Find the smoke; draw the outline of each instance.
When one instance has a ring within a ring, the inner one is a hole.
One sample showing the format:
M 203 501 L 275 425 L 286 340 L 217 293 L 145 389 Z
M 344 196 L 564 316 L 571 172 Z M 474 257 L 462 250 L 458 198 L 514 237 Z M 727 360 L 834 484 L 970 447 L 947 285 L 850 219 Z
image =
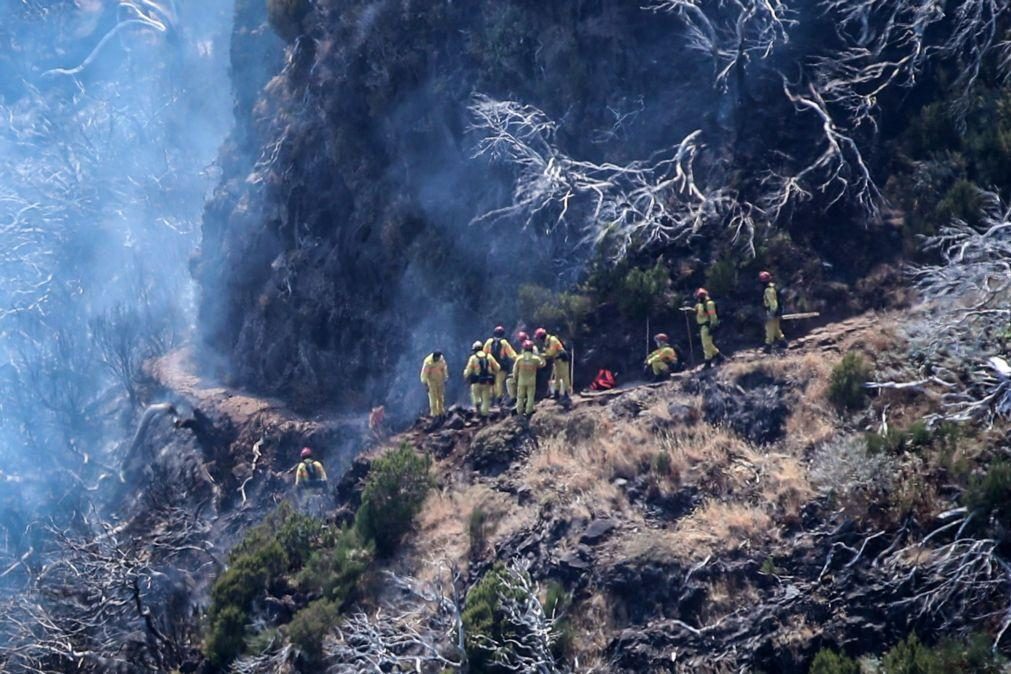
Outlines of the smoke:
M 199 224 L 205 197 L 217 177 L 212 163 L 232 121 L 228 61 L 233 10 L 229 0 L 137 2 L 0 0 L 0 157 L 0 360 L 0 534 L 0 559 L 19 554 L 26 522 L 44 514 L 59 519 L 89 510 L 89 504 L 118 473 L 121 452 L 140 403 L 153 391 L 142 362 L 178 345 L 192 328 L 196 295 L 186 265 L 199 241 Z

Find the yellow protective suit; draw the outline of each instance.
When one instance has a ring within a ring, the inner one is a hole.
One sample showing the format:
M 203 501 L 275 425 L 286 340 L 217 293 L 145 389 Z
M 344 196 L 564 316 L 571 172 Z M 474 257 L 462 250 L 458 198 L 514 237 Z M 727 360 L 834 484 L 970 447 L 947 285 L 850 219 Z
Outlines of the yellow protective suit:
M 311 459 L 304 459 L 298 465 L 296 469 L 295 486 L 303 486 L 326 483 L 328 479 L 323 465 L 318 461 Z
M 553 389 L 558 395 L 567 396 L 572 393 L 571 370 L 571 362 L 561 357 L 566 351 L 563 343 L 557 336 L 549 335 L 544 340 L 543 357 L 553 364 L 552 375 Z
M 646 365 L 652 368 L 653 375 L 658 376 L 670 373 L 673 367 L 677 364 L 678 360 L 676 351 L 669 344 L 663 344 L 649 355 L 646 360 Z
M 516 412 L 520 414 L 531 415 L 534 411 L 536 395 L 536 381 L 537 371 L 546 365 L 545 360 L 530 351 L 526 351 L 519 356 L 514 365 L 514 370 L 516 386 Z
M 475 351 L 471 356 L 464 371 L 464 376 L 471 384 L 471 398 L 476 411 L 483 417 L 489 417 L 495 376 L 501 368 L 494 357 L 481 351 Z
M 699 301 L 695 308 L 697 324 L 700 326 L 700 339 L 703 347 L 704 357 L 707 363 L 711 362 L 715 358 L 720 355 L 720 351 L 716 346 L 712 337 L 713 329 L 719 326 L 719 319 L 717 314 L 715 302 L 711 298 L 707 297 L 704 301 Z
M 496 378 L 494 384 L 494 396 L 501 399 L 506 392 L 507 380 L 512 367 L 507 368 L 505 365 L 506 359 L 510 363 L 514 362 L 517 358 L 517 354 L 514 348 L 506 338 L 500 338 L 492 337 L 487 340 L 484 345 L 484 352 L 494 357 L 500 365 L 500 369 L 496 374 Z M 499 348 L 495 349 L 495 341 L 500 341 Z M 496 350 L 498 351 L 498 356 L 494 355 Z
M 424 359 L 420 375 L 420 380 L 427 388 L 430 407 L 430 415 L 434 417 L 445 415 L 445 386 L 449 376 L 448 365 L 444 356 L 437 361 L 433 359 L 434 354 L 431 354 Z
M 765 344 L 770 347 L 777 342 L 786 340 L 781 328 L 780 311 L 778 294 L 774 283 L 769 283 L 765 289 L 763 296 L 763 305 L 766 311 L 765 332 Z

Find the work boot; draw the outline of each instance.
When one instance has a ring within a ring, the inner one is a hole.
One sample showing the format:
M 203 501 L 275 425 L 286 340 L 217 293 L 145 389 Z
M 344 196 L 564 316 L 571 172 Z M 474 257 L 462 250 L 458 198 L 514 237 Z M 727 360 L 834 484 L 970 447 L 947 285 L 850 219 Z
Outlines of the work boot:
M 771 354 L 773 351 L 773 345 L 771 344 L 765 344 L 763 348 L 763 352 L 767 354 Z
M 712 368 L 713 366 L 713 360 L 715 359 L 707 359 L 704 364 L 704 369 L 708 370 Z

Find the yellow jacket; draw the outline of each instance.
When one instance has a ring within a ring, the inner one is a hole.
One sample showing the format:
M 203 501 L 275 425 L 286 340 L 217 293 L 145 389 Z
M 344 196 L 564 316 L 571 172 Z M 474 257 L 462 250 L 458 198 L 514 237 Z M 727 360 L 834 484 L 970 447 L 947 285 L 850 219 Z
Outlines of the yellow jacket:
M 528 385 L 535 383 L 538 369 L 545 367 L 546 363 L 541 357 L 531 352 L 523 352 L 517 359 L 514 366 L 514 372 L 516 376 L 517 385 L 521 386 Z
M 769 283 L 763 294 L 763 305 L 769 315 L 774 316 L 778 315 L 779 311 L 779 303 L 778 294 L 774 283 Z
M 564 345 L 560 339 L 553 335 L 548 335 L 545 341 L 543 356 L 550 359 L 556 358 L 561 352 L 565 351 Z
M 420 375 L 421 382 L 425 384 L 436 383 L 443 383 L 448 380 L 449 376 L 448 365 L 444 356 L 437 362 L 433 359 L 433 355 L 431 354 L 424 359 Z
M 671 365 L 676 364 L 678 360 L 676 351 L 671 346 L 667 345 L 659 348 L 652 352 L 648 357 L 646 361 L 647 365 L 651 366 L 655 363 L 661 361 Z
M 317 460 L 307 459 L 300 462 L 297 467 L 296 472 L 295 485 L 298 486 L 306 482 L 326 482 L 328 479 L 323 465 Z M 309 466 L 311 466 L 314 477 L 310 478 Z
M 481 375 L 482 369 L 481 361 L 487 358 L 487 372 L 492 377 L 490 381 L 476 383 L 492 383 L 494 380 L 494 375 L 501 369 L 499 364 L 493 356 L 480 351 L 472 354 L 463 373 L 465 378 Z
M 703 302 L 698 302 L 695 308 L 697 324 L 701 326 L 706 325 L 714 327 L 718 326 L 719 322 L 715 302 L 711 299 L 707 299 Z
M 502 357 L 502 356 L 514 362 L 517 358 L 517 354 L 514 348 L 511 344 L 508 339 L 492 337 L 487 340 L 484 345 L 484 351 L 485 353 L 494 357 L 493 350 L 494 343 L 497 339 L 501 339 L 501 345 L 499 351 L 499 356 Z

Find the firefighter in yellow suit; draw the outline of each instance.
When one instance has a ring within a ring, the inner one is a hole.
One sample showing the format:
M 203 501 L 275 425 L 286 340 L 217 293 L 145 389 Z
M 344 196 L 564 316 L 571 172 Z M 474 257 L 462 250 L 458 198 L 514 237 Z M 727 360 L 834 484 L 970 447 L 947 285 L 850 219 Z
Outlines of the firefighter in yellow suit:
M 535 344 L 527 339 L 522 345 L 523 352 L 517 359 L 514 365 L 516 392 L 516 413 L 529 416 L 534 412 L 536 393 L 536 378 L 538 370 L 545 367 L 546 363 L 541 357 L 534 353 Z
M 786 339 L 781 327 L 781 321 L 782 309 L 778 290 L 770 272 L 762 271 L 759 275 L 759 281 L 765 286 L 763 294 L 763 307 L 766 313 L 765 328 L 765 352 L 771 352 L 774 345 L 778 343 L 785 343 Z
M 323 465 L 318 461 L 313 458 L 313 453 L 310 448 L 306 447 L 301 450 L 301 460 L 296 469 L 295 482 L 296 487 L 320 488 L 326 485 L 328 479 Z
M 445 413 L 445 385 L 449 377 L 448 365 L 442 352 L 436 351 L 427 356 L 424 360 L 420 375 L 421 383 L 427 387 L 430 409 L 430 416 L 435 417 L 442 417 Z
M 494 398 L 501 403 L 506 394 L 506 384 L 517 356 L 515 349 L 505 337 L 506 331 L 503 326 L 497 326 L 493 332 L 493 336 L 484 343 L 484 352 L 492 356 L 499 364 L 500 368 L 496 375 L 493 392 Z
M 538 328 L 535 332 L 535 342 L 539 346 L 540 354 L 547 362 L 553 365 L 552 374 L 554 385 L 553 397 L 568 400 L 572 391 L 571 370 L 571 358 L 563 343 L 558 337 L 548 334 L 545 328 Z
M 464 377 L 471 386 L 471 398 L 476 411 L 483 417 L 488 417 L 490 413 L 491 402 L 495 378 L 501 368 L 494 357 L 484 352 L 484 344 L 480 341 L 476 341 L 472 346 L 472 354 L 464 371 Z
M 646 358 L 645 365 L 650 369 L 655 380 L 661 380 L 669 377 L 673 369 L 677 368 L 678 360 L 677 352 L 669 343 L 669 338 L 667 334 L 663 333 L 659 333 L 654 338 L 657 348 Z
M 713 336 L 719 325 L 719 320 L 715 303 L 705 288 L 699 288 L 695 294 L 697 302 L 695 309 L 697 323 L 700 329 L 700 338 L 703 348 L 706 368 L 710 368 L 722 355 L 714 343 Z

